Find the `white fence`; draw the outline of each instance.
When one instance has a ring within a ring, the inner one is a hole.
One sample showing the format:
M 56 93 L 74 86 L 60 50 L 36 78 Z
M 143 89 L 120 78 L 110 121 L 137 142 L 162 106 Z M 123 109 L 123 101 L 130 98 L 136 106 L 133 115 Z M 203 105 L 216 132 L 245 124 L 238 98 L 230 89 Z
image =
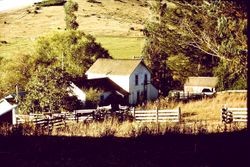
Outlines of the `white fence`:
M 226 108 L 225 110 L 224 108 L 224 113 L 223 112 L 223 108 L 221 113 L 222 113 L 221 117 L 223 121 L 223 114 L 226 112 L 226 114 L 230 116 L 232 120 L 232 122 L 247 122 L 248 117 L 247 108 Z M 225 115 L 224 118 L 225 120 Z
M 227 110 L 230 112 L 232 112 L 233 118 L 233 122 L 247 122 L 247 108 L 228 108 Z
M 180 108 L 176 109 L 172 109 L 158 110 L 159 109 L 153 110 L 146 110 L 136 111 L 134 108 L 132 111 L 133 117 L 134 117 L 136 121 L 149 122 L 180 122 L 181 118 L 181 112 Z

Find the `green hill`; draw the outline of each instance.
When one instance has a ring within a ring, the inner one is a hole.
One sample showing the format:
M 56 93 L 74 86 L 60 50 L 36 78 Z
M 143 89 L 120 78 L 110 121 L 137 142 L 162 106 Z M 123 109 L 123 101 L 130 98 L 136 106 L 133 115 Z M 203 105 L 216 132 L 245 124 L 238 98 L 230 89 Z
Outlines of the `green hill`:
M 77 20 L 79 24 L 79 29 L 96 37 L 98 42 L 100 42 L 107 49 L 108 49 L 111 55 L 116 58 L 131 58 L 140 55 L 144 42 L 142 31 L 143 25 L 149 14 L 145 0 L 104 0 L 106 1 L 97 0 L 101 3 L 92 3 L 95 1 L 83 0 L 74 0 L 80 5 L 77 13 Z M 64 31 L 65 27 L 65 23 L 64 19 L 65 15 L 63 6 L 58 6 L 42 7 L 39 9 L 34 6 L 0 13 L 0 57 L 10 57 L 14 56 L 20 52 L 25 53 L 31 53 L 33 49 L 32 46 L 37 37 L 53 32 L 60 31 Z

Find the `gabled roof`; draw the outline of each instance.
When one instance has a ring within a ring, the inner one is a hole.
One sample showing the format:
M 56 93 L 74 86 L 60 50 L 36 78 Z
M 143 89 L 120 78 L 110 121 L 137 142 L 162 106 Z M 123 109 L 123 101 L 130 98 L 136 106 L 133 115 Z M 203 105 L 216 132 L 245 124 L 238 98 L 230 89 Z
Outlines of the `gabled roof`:
M 0 116 L 8 112 L 9 111 L 10 111 L 18 105 L 13 105 L 8 102 L 8 101 L 4 99 L 0 99 Z
M 111 75 L 129 75 L 133 73 L 133 72 L 140 63 L 141 63 L 147 68 L 146 66 L 141 59 L 111 59 L 99 58 L 89 69 L 86 73 L 87 75 L 90 73 L 98 74 Z
M 210 87 L 214 87 L 216 86 L 218 82 L 218 78 L 216 77 L 188 77 L 188 78 L 185 83 L 184 86 L 199 86 Z

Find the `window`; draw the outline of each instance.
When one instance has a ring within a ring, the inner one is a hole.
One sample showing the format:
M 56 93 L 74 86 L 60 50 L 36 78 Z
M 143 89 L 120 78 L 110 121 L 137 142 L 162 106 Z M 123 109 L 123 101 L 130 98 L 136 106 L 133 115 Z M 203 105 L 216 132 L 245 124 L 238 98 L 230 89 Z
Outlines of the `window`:
M 144 77 L 144 84 L 147 84 L 148 78 L 147 79 L 147 74 L 145 74 Z
M 135 85 L 138 85 L 138 75 L 135 75 Z
M 136 100 L 138 104 L 140 101 L 140 91 L 137 91 L 137 99 Z

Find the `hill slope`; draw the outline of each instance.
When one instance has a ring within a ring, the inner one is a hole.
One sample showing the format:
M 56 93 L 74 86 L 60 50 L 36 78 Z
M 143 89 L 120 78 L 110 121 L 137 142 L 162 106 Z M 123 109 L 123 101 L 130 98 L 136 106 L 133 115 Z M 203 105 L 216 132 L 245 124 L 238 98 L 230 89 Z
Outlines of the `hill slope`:
M 127 50 L 125 49 L 135 50 L 135 52 L 129 53 L 130 55 L 137 54 L 136 55 L 140 54 L 141 48 L 143 44 L 142 34 L 141 30 L 149 12 L 145 4 L 145 0 L 104 0 L 106 1 L 97 0 L 102 3 L 91 3 L 86 0 L 74 0 L 79 4 L 79 8 L 76 14 L 79 25 L 79 29 L 96 37 L 101 44 L 104 39 L 104 46 L 111 51 L 111 55 L 116 53 L 111 49 L 115 49 L 115 44 L 119 43 L 119 39 L 125 40 L 121 38 L 113 38 L 112 44 L 106 42 L 108 37 L 120 37 L 127 38 L 128 41 L 124 42 L 133 46 L 123 47 L 120 50 Z M 49 32 L 59 31 L 63 31 L 65 27 L 64 17 L 65 17 L 63 6 L 59 6 L 43 7 L 39 10 L 35 9 L 35 6 L 31 6 L 23 9 L 16 10 L 0 13 L 0 41 L 6 41 L 7 43 L 0 43 L 0 56 L 12 56 L 19 52 L 30 52 L 30 46 L 36 38 Z M 138 39 L 136 48 L 132 48 L 136 43 L 130 43 L 130 39 L 135 37 Z M 100 40 L 97 38 L 100 37 Z

